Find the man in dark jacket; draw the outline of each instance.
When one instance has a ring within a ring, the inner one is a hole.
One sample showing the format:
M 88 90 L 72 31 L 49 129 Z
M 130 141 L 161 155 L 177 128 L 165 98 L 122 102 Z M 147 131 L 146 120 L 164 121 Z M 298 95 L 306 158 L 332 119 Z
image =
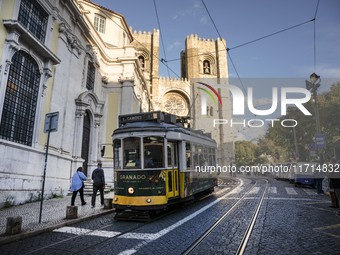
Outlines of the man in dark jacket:
M 93 185 L 93 191 L 91 203 L 92 208 L 95 207 L 95 204 L 97 192 L 98 190 L 100 191 L 100 195 L 101 205 L 104 205 L 104 195 L 105 179 L 104 172 L 102 168 L 102 164 L 100 161 L 97 166 L 99 166 L 93 171 L 92 175 Z

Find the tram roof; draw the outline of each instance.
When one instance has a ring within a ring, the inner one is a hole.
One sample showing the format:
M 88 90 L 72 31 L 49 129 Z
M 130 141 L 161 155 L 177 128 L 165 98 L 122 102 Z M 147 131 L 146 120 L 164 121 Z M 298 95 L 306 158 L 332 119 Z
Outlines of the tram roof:
M 143 121 L 139 122 L 135 122 L 127 123 L 124 125 L 115 130 L 114 129 L 113 135 L 125 133 L 130 132 L 150 132 L 154 131 L 155 132 L 159 131 L 164 132 L 170 132 L 170 131 L 183 133 L 184 134 L 196 136 L 205 139 L 212 141 L 214 141 L 209 134 L 202 132 L 204 131 L 189 129 L 191 128 L 185 128 L 179 123 L 175 124 L 163 122 L 157 123 L 159 122 L 146 121 Z

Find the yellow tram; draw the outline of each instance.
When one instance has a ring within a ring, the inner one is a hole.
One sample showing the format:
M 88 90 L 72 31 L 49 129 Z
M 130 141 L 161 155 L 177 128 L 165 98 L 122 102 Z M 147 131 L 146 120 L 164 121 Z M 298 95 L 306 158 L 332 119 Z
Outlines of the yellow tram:
M 166 209 L 171 205 L 193 198 L 197 195 L 211 193 L 217 184 L 217 174 L 199 170 L 212 166 L 216 166 L 216 142 L 209 136 L 200 131 L 195 131 L 183 126 L 182 119 L 176 116 L 158 111 L 154 112 L 141 113 L 119 116 L 119 128 L 113 132 L 114 168 L 115 192 L 113 203 L 117 213 L 126 212 L 153 212 Z

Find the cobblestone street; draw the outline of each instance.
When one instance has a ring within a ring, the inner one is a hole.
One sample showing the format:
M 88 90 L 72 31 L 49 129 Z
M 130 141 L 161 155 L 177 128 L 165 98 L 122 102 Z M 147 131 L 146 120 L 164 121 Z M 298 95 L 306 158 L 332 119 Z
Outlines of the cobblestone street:
M 190 254 L 235 254 L 249 222 L 259 194 L 263 191 L 265 184 L 263 179 L 239 179 L 238 186 L 232 187 L 222 182 L 213 195 L 209 196 L 150 223 L 137 222 L 113 221 L 113 213 L 102 215 L 66 226 L 61 226 L 51 230 L 47 229 L 45 233 L 7 244 L 2 245 L 0 249 L 1 254 L 75 254 L 79 253 L 90 254 L 182 254 L 209 228 L 244 195 L 244 199 L 231 212 Z M 295 187 L 287 182 L 270 179 L 269 186 L 264 195 L 264 201 L 261 207 L 248 243 L 245 250 L 245 254 L 340 254 L 339 242 L 340 236 L 340 218 L 335 215 L 336 209 L 330 208 L 329 196 L 323 195 L 317 195 L 315 189 L 304 187 Z

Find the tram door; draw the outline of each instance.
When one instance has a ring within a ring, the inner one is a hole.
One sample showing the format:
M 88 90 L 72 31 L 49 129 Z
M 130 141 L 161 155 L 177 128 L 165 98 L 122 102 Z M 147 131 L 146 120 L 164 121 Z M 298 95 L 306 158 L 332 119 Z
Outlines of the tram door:
M 168 141 L 167 146 L 167 157 L 168 163 L 167 180 L 167 190 L 168 198 L 175 197 L 179 196 L 179 162 L 178 157 L 179 159 L 178 148 L 178 144 L 179 143 L 175 142 Z

